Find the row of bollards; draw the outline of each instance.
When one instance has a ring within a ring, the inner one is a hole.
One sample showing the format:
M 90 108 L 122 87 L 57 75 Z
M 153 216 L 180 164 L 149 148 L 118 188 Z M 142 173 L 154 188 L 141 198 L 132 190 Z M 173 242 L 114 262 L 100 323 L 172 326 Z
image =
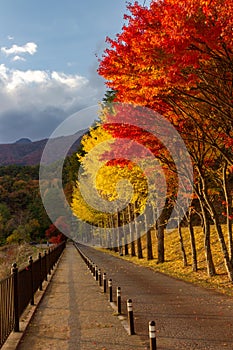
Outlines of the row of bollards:
M 101 269 L 84 254 L 75 243 L 75 246 L 84 261 L 95 279 L 98 283 L 100 287 L 103 287 L 103 292 L 107 294 L 107 282 L 106 273 L 101 274 Z M 128 323 L 129 325 L 129 335 L 135 335 L 134 323 L 133 306 L 132 299 L 128 299 L 127 302 Z M 149 334 L 150 346 L 150 350 L 157 350 L 156 339 L 156 329 L 154 321 L 149 321 Z M 121 305 L 121 288 L 117 287 L 116 293 L 117 297 L 117 312 L 120 316 L 122 312 Z M 109 279 L 108 282 L 109 302 L 112 303 L 113 301 L 113 294 L 112 279 Z

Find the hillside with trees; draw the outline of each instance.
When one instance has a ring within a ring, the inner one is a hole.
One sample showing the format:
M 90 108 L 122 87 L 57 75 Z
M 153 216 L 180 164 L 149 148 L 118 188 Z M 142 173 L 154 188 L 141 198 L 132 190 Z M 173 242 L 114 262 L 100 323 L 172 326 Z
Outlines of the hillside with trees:
M 51 221 L 46 212 L 41 197 L 39 183 L 39 165 L 31 166 L 10 165 L 8 166 L 0 166 L 0 245 L 11 244 L 11 243 L 16 244 L 35 242 L 36 243 L 49 241 L 52 243 L 58 243 L 66 238 L 56 227 Z M 64 189 L 68 196 L 70 184 L 69 177 L 69 173 L 75 171 L 75 167 L 71 165 L 73 156 L 69 156 L 65 161 L 64 168 L 63 183 L 64 181 Z
M 1 244 L 14 242 L 18 243 L 23 242 L 37 241 L 44 237 L 45 231 L 50 224 L 41 200 L 39 190 L 39 166 L 23 166 L 10 165 L 12 166 L 0 167 L 0 223 L 1 227 L 0 234 L 0 240 Z

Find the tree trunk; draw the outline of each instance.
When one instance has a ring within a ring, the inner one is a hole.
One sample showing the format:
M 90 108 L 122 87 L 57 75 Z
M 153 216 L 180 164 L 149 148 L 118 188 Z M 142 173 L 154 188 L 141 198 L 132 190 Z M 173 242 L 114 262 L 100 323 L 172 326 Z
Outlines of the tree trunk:
M 184 245 L 182 232 L 180 220 L 178 218 L 178 230 L 179 236 L 180 246 L 183 260 L 183 264 L 185 268 L 186 267 L 188 266 L 187 257 Z
M 124 253 L 126 257 L 129 253 L 128 249 L 128 245 L 129 244 L 125 243 L 124 248 Z
M 232 209 L 231 205 L 232 201 L 232 197 L 228 188 L 227 179 L 227 173 L 226 175 L 227 168 L 227 164 L 226 161 L 223 167 L 223 188 L 225 197 L 226 205 L 227 225 L 228 238 L 229 250 L 229 257 L 232 267 L 233 265 L 233 243 L 232 224 L 232 218 L 231 220 L 232 214 Z
M 211 250 L 210 235 L 210 225 L 206 210 L 204 207 L 202 202 L 200 201 L 203 217 L 203 221 L 204 241 L 205 254 L 206 258 L 207 269 L 207 273 L 209 277 L 216 275 L 216 272 L 214 264 Z
M 108 248 L 109 246 L 110 250 L 113 250 L 113 238 L 110 232 L 112 231 L 110 230 L 114 228 L 113 227 L 112 215 L 109 215 L 108 220 L 109 229 L 108 236 Z
M 120 213 L 118 210 L 117 214 L 116 227 L 117 231 L 118 243 L 118 251 L 121 256 L 122 254 L 123 249 L 122 246 L 122 234 L 120 229 L 121 225 L 121 222 Z
M 112 219 L 112 226 L 114 230 L 113 231 L 112 238 L 113 248 L 114 252 L 118 252 L 118 239 L 116 227 L 117 227 L 115 217 L 114 219 L 114 214 L 111 215 Z
M 125 216 L 124 212 L 122 212 L 123 220 L 123 225 L 124 241 L 124 254 L 126 255 L 130 254 L 128 252 L 128 243 L 127 236 L 125 228 L 126 221 L 125 220 Z
M 192 256 L 192 270 L 193 272 L 197 272 L 198 268 L 197 257 L 196 244 L 194 231 L 191 220 L 190 218 L 188 221 L 188 227 L 190 235 L 191 248 Z
M 135 248 L 134 235 L 132 221 L 132 217 L 130 209 L 130 206 L 128 206 L 128 214 L 129 224 L 130 240 L 131 256 L 132 257 L 136 256 Z
M 137 251 L 137 255 L 138 259 L 142 259 L 143 257 L 142 250 L 141 237 L 139 233 L 138 232 L 138 227 L 136 221 L 136 206 L 134 206 L 134 222 L 135 232 L 137 239 L 136 238 Z
M 201 171 L 197 166 L 197 169 L 199 173 L 199 177 L 200 181 L 198 185 L 198 187 L 196 187 L 196 192 L 198 196 L 199 201 L 202 214 L 203 223 L 204 241 L 204 245 L 206 261 L 207 269 L 207 273 L 209 277 L 216 275 L 216 272 L 214 264 L 211 250 L 210 235 L 210 220 L 207 213 L 205 193 L 206 191 L 205 185 L 205 181 L 202 175 Z
M 157 263 L 164 263 L 165 259 L 165 255 L 164 240 L 164 231 L 165 225 L 162 213 L 158 219 L 157 222 L 157 248 L 158 258 Z
M 138 259 L 142 259 L 143 258 L 142 249 L 141 238 L 139 234 L 138 236 L 138 229 L 136 221 L 134 221 L 134 222 L 136 237 L 138 237 L 136 241 L 137 249 L 137 255 Z
M 153 258 L 152 240 L 151 235 L 151 229 L 148 229 L 147 220 L 146 214 L 144 214 L 145 225 L 146 239 L 146 246 L 147 250 L 146 248 L 147 254 L 147 260 L 152 260 Z
M 213 221 L 214 221 L 216 229 L 218 233 L 218 236 L 221 247 L 223 254 L 225 266 L 228 274 L 229 280 L 229 281 L 233 282 L 233 267 L 230 260 L 228 251 L 227 247 L 223 233 L 222 228 L 216 215 L 214 215 Z
M 137 255 L 138 259 L 142 259 L 143 258 L 142 247 L 141 241 L 141 237 L 139 237 L 136 242 L 137 242 Z
M 214 222 L 220 244 L 222 250 L 225 266 L 228 274 L 229 279 L 232 283 L 233 279 L 233 268 L 230 260 L 228 251 L 227 247 L 223 233 L 222 228 L 219 222 L 219 220 L 214 207 L 208 196 L 205 181 L 202 177 L 202 179 L 203 193 L 205 201 L 207 205 L 210 212 L 212 218 Z

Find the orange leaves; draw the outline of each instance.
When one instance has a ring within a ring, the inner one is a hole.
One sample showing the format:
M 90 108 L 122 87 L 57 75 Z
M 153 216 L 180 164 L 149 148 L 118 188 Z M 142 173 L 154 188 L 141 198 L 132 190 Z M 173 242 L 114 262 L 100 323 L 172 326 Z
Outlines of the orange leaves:
M 190 82 L 195 83 L 195 79 L 198 80 L 198 73 L 194 71 L 200 68 L 200 63 L 204 60 L 211 59 L 212 50 L 222 50 L 222 39 L 226 29 L 226 18 L 228 18 L 228 28 L 233 21 L 229 14 L 223 20 L 222 11 L 226 12 L 228 5 L 223 1 L 190 1 L 182 0 L 178 2 L 170 0 L 165 2 L 152 2 L 149 9 L 141 7 L 137 4 L 128 6 L 132 16 L 127 16 L 128 22 L 115 40 L 108 39 L 112 49 L 107 49 L 100 64 L 99 73 L 107 79 L 109 85 L 118 91 L 122 102 L 131 102 L 136 98 L 139 104 L 145 105 L 153 107 L 155 99 L 161 94 L 166 93 L 168 87 L 183 86 Z M 150 88 L 150 94 L 145 94 L 144 86 Z M 189 70 L 188 74 L 184 70 Z
M 109 39 L 112 48 L 106 50 L 99 68 L 99 74 L 106 78 L 107 84 L 117 92 L 116 101 L 131 103 L 149 107 L 167 116 L 172 121 L 175 107 L 175 113 L 187 114 L 192 124 L 194 117 L 196 123 L 200 109 L 202 120 L 204 115 L 209 118 L 209 109 L 215 117 L 211 119 L 213 125 L 218 124 L 217 114 L 227 106 L 232 106 L 232 55 L 233 45 L 232 38 L 233 10 L 233 0 L 228 1 L 216 0 L 209 1 L 199 0 L 169 0 L 165 1 L 152 1 L 149 8 L 142 7 L 136 3 L 128 6 L 131 14 L 127 16 L 128 24 L 124 26 L 123 31 L 113 40 Z M 231 137 L 225 140 L 226 147 L 231 148 Z M 182 125 L 183 132 L 186 120 Z M 214 132 L 219 129 L 216 125 Z M 194 106 L 195 102 L 199 107 Z

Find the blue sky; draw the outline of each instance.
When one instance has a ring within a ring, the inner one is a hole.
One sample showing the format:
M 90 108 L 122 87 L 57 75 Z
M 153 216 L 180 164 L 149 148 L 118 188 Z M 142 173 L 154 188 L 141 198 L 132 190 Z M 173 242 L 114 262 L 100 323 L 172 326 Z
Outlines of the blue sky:
M 105 91 L 104 80 L 97 75 L 96 71 L 98 64 L 96 55 L 100 56 L 106 46 L 105 40 L 106 36 L 114 37 L 121 29 L 124 22 L 123 16 L 126 11 L 126 1 L 97 0 L 55 0 L 42 0 L 38 1 L 26 0 L 5 0 L 0 2 L 1 7 L 0 16 L 0 143 L 6 143 L 13 142 L 22 137 L 28 137 L 34 140 L 48 137 L 63 120 L 73 113 L 90 106 L 97 104 L 103 97 Z

